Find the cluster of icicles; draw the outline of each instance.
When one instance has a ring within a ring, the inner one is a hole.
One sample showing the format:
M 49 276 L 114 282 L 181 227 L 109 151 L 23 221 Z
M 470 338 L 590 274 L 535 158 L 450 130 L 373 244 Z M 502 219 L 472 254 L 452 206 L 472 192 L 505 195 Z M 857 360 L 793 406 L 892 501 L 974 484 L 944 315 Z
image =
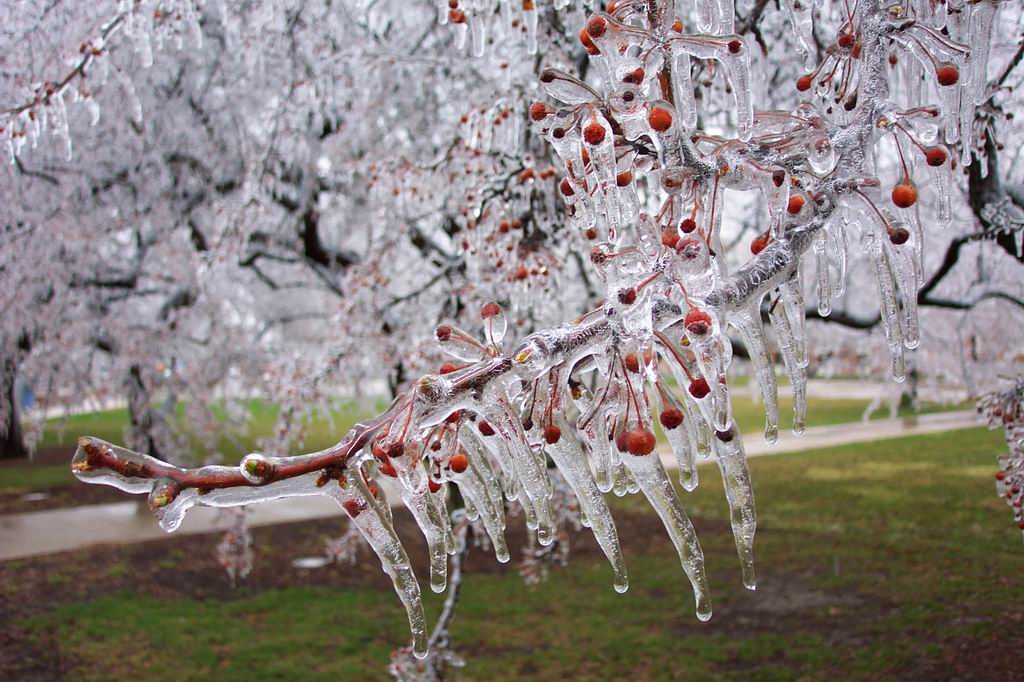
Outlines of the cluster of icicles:
M 978 410 L 986 420 L 990 428 L 1003 428 L 1009 453 L 998 457 L 999 469 L 995 475 L 997 496 L 1006 500 L 1012 511 L 1014 521 L 1024 532 L 1024 459 L 1024 376 L 1016 378 L 1013 386 L 1005 390 L 992 392 L 982 397 L 978 403 Z
M 837 131 L 818 100 L 804 102 L 795 112 L 754 113 L 749 102 L 748 44 L 734 33 L 731 1 L 702 3 L 700 34 L 684 34 L 672 2 L 624 2 L 590 18 L 580 36 L 604 84 L 601 92 L 565 73 L 546 69 L 540 77 L 548 94 L 566 106 L 558 110 L 538 102 L 529 109 L 533 125 L 551 142 L 565 168 L 560 186 L 571 224 L 583 232 L 595 231 L 591 260 L 605 292 L 603 305 L 567 325 L 529 335 L 505 355 L 506 313 L 493 302 L 480 309 L 483 339 L 447 323 L 434 329 L 439 347 L 453 359 L 437 373 L 423 377 L 380 417 L 355 427 L 338 446 L 300 457 L 246 456 L 238 466 L 183 470 L 94 439 L 83 439 L 72 465 L 78 478 L 148 495 L 164 529 L 174 530 L 192 505 L 234 506 L 291 496 L 324 495 L 337 501 L 379 557 L 408 613 L 416 656 L 426 656 L 427 630 L 417 582 L 382 491 L 390 488 L 409 510 L 428 543 L 431 589 L 445 590 L 448 555 L 456 550 L 446 503 L 448 486 L 457 485 L 471 518 L 481 520 L 500 562 L 510 560 L 504 537 L 507 504 L 517 503 L 542 547 L 555 541 L 549 461 L 560 471 L 578 499 L 583 518 L 612 566 L 614 589 L 627 590 L 627 573 L 605 494 L 643 493 L 665 526 L 693 589 L 699 619 L 712 615 L 702 552 L 690 521 L 657 452 L 656 418 L 677 462 L 681 487 L 690 492 L 698 483 L 697 459 L 713 456 L 720 468 L 745 586 L 753 590 L 754 502 L 742 440 L 733 421 L 726 372 L 733 357 L 726 326 L 737 329 L 746 344 L 764 398 L 767 440 L 775 441 L 778 430 L 777 386 L 761 308 L 767 295 L 766 312 L 794 390 L 794 431 L 805 425 L 807 349 L 799 261 L 806 250 L 815 252 L 819 306 L 827 314 L 832 293 L 843 288 L 848 227 L 858 223 L 877 275 L 884 320 L 897 377 L 903 376 L 902 350 L 917 345 L 916 290 L 920 275 L 921 230 L 902 196 L 893 210 L 880 206 L 871 145 L 882 135 L 905 135 L 934 172 L 949 173 L 949 150 L 936 140 L 943 110 L 929 107 L 902 109 L 888 100 L 886 38 L 905 30 L 903 19 L 862 0 L 850 27 L 861 47 L 853 87 L 860 93 L 846 128 Z M 691 58 L 719 60 L 733 88 L 739 140 L 697 134 L 689 66 Z M 769 228 L 752 243 L 753 259 L 732 274 L 725 268 L 720 232 L 724 189 L 760 190 L 769 208 Z M 656 215 L 645 213 L 643 202 L 667 196 Z
M 725 190 L 758 190 L 768 210 L 768 227 L 750 243 L 753 255 L 778 247 L 790 263 L 783 271 L 770 267 L 771 258 L 757 258 L 736 274 L 751 283 L 777 277 L 778 291 L 768 313 L 782 339 L 782 353 L 799 396 L 806 353 L 802 343 L 803 307 L 800 256 L 810 246 L 816 265 L 816 297 L 819 314 L 830 315 L 833 297 L 845 292 L 849 235 L 858 236 L 876 276 L 882 319 L 896 380 L 905 378 L 904 351 L 920 345 L 916 297 L 922 281 L 921 253 L 924 241 L 915 178 L 927 180 L 939 225 L 949 225 L 953 159 L 948 145 L 962 144 L 961 165 L 971 162 L 970 134 L 975 104 L 984 99 L 988 42 L 997 5 L 987 0 L 961 7 L 914 3 L 914 12 L 865 2 L 843 22 L 819 69 L 798 79 L 794 89 L 805 98 L 794 111 L 753 111 L 750 99 L 749 49 L 744 37 L 734 34 L 732 2 L 698 2 L 697 34 L 686 33 L 671 1 L 609 3 L 609 12 L 592 15 L 578 36 L 600 78 L 600 90 L 558 69 L 547 68 L 539 76 L 546 94 L 561 104 L 556 108 L 539 101 L 529 109 L 535 132 L 547 140 L 565 166 L 560 187 L 571 223 L 590 239 L 604 239 L 598 270 L 631 242 L 632 273 L 664 271 L 662 244 L 691 255 L 689 272 L 678 281 L 688 303 L 711 302 L 707 294 L 728 275 L 720 236 Z M 697 109 L 690 69 L 692 60 L 714 60 L 721 66 L 734 98 L 738 140 L 707 135 L 696 129 Z M 736 295 L 717 317 L 736 326 L 749 348 L 762 383 L 773 383 L 761 328 L 761 296 Z M 875 153 L 882 144 L 891 145 L 899 162 L 898 180 L 883 193 Z M 641 198 L 666 197 L 652 217 L 643 212 Z M 899 92 L 889 93 L 890 72 L 898 65 Z M 781 300 L 787 315 L 773 314 Z

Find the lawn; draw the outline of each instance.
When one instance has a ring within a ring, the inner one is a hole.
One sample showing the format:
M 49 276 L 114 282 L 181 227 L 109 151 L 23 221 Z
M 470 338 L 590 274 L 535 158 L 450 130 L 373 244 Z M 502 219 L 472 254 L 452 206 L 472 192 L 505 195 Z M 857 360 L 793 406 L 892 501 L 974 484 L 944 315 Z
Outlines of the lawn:
M 756 548 L 760 587 L 752 594 L 741 587 L 719 477 L 704 465 L 699 490 L 682 497 L 700 532 L 717 611 L 709 623 L 699 623 L 693 615 L 692 596 L 673 552 L 654 521 L 632 525 L 649 531 L 622 534 L 632 586 L 625 595 L 614 593 L 607 565 L 585 553 L 537 587 L 526 587 L 514 571 L 468 574 L 453 633 L 456 648 L 468 658 L 465 679 L 813 679 L 946 678 L 971 674 L 980 679 L 1005 678 L 1024 643 L 1024 546 L 1003 502 L 995 498 L 992 477 L 1001 435 L 973 429 L 750 460 L 760 517 Z M 75 679 L 383 679 L 389 650 L 406 639 L 404 616 L 393 593 L 371 589 L 335 590 L 307 586 L 241 591 L 222 600 L 141 596 L 132 588 L 68 604 L 23 621 L 24 628 L 58 642 L 54 655 L 69 663 Z M 647 508 L 638 497 L 615 501 L 620 518 Z M 428 615 L 438 613 L 440 598 L 427 596 Z

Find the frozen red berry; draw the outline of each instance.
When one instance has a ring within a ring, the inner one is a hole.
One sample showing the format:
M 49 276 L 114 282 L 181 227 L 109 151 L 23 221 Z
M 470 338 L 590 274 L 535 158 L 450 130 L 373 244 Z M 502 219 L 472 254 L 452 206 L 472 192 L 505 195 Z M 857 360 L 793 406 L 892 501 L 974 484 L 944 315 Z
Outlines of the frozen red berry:
M 684 326 L 689 334 L 698 336 L 702 336 L 708 332 L 713 324 L 710 315 L 706 312 L 697 308 L 691 308 L 687 313 L 684 319 Z
M 953 64 L 949 62 L 945 62 L 938 65 L 936 69 L 936 77 L 940 85 L 945 86 L 951 86 L 956 84 L 959 80 L 959 69 Z
M 627 432 L 626 439 L 626 444 L 628 452 L 636 456 L 642 456 L 650 454 L 655 449 L 656 441 L 654 434 L 641 428 Z
M 658 132 L 664 132 L 670 129 L 673 119 L 671 112 L 664 108 L 656 106 L 650 110 L 648 117 L 648 121 L 651 127 Z
M 605 129 L 601 124 L 594 120 L 583 129 L 583 136 L 586 143 L 592 146 L 600 145 L 604 141 L 606 133 Z
M 551 444 L 555 444 L 560 440 L 561 434 L 561 429 L 557 425 L 551 424 L 544 428 L 544 438 L 546 443 Z
M 690 395 L 699 400 L 710 394 L 710 389 L 708 383 L 704 377 L 698 377 L 691 380 L 688 389 Z
M 673 430 L 682 424 L 684 418 L 682 412 L 677 408 L 671 407 L 662 411 L 659 417 L 661 425 L 667 430 Z
M 891 196 L 893 204 L 900 208 L 909 208 L 915 204 L 917 200 L 917 191 L 913 184 L 908 178 L 905 178 L 893 188 Z
M 467 455 L 460 452 L 452 456 L 449 461 L 449 468 L 455 473 L 461 473 L 465 472 L 469 465 L 469 461 Z

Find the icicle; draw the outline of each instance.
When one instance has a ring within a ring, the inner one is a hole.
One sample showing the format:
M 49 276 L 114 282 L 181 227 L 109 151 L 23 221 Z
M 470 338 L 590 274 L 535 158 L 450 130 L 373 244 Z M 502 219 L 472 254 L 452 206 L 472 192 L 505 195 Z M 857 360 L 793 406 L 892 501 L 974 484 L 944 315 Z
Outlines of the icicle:
M 714 440 L 714 446 L 719 466 L 722 473 L 726 496 L 730 509 L 730 518 L 737 550 L 741 563 L 744 585 L 751 590 L 756 589 L 753 559 L 753 542 L 756 529 L 756 517 L 752 487 L 740 433 L 734 428 L 727 432 L 718 432 Z
M 685 412 L 683 407 L 672 393 L 663 389 L 659 394 L 661 401 L 660 423 L 675 457 L 679 471 L 679 482 L 686 491 L 691 492 L 697 488 L 699 479 L 695 458 L 695 446 L 691 443 L 686 422 Z
M 413 652 L 421 660 L 427 656 L 427 627 L 418 584 L 405 551 L 393 527 L 387 521 L 378 503 L 362 481 L 360 475 L 349 476 L 347 488 L 334 487 L 336 498 L 381 561 L 382 567 L 392 580 L 397 593 L 406 609 L 413 638 Z
M 430 584 L 432 591 L 439 593 L 445 590 L 447 579 L 447 548 L 445 528 L 451 525 L 444 523 L 438 518 L 437 509 L 430 501 L 426 477 L 418 461 L 415 469 L 399 471 L 399 481 L 398 492 L 405 506 L 409 510 L 427 542 L 430 561 Z
M 524 492 L 529 499 L 536 517 L 538 541 L 542 546 L 547 546 L 555 539 L 553 522 L 548 502 L 551 495 L 550 481 L 545 470 L 534 453 L 529 448 L 519 420 L 506 400 L 497 400 L 492 404 L 488 404 L 483 415 L 504 441 L 510 452 Z
M 457 472 L 452 468 L 449 475 L 457 484 L 467 504 L 466 509 L 469 516 L 470 503 L 482 520 L 484 527 L 493 546 L 497 560 L 501 563 L 507 563 L 510 557 L 503 534 L 504 524 L 504 507 L 495 507 L 487 492 L 485 482 L 477 470 L 476 461 L 467 457 L 470 466 L 461 472 Z
M 537 41 L 538 13 L 532 0 L 524 0 L 523 4 L 524 14 L 524 21 L 527 31 L 527 52 L 531 55 L 536 54 L 537 50 Z
M 998 7 L 997 3 L 992 0 L 981 0 L 970 4 L 970 27 L 969 31 L 971 54 L 968 62 L 971 72 L 968 84 L 970 100 L 974 105 L 979 106 L 985 101 L 987 84 L 987 71 L 990 49 L 992 41 L 992 27 Z
M 892 370 L 895 381 L 903 381 L 905 377 L 905 368 L 903 354 L 903 344 L 898 316 L 898 307 L 895 283 L 887 253 L 882 242 L 884 232 L 872 230 L 867 235 L 866 249 L 872 262 L 879 293 L 881 316 L 886 337 L 892 357 Z
M 828 235 L 826 230 L 821 230 L 814 240 L 813 247 L 815 256 L 816 272 L 816 294 L 818 302 L 818 312 L 821 317 L 828 317 L 831 312 L 831 280 L 829 268 L 829 259 L 827 251 L 827 245 Z
M 801 366 L 806 367 L 809 361 L 809 356 L 807 352 L 807 341 L 805 327 L 805 310 L 801 268 L 799 260 L 797 260 L 793 277 L 780 283 L 778 288 L 783 306 L 791 327 L 794 341 L 794 357 Z
M 798 354 L 798 344 L 792 324 L 791 318 L 783 303 L 783 309 L 779 310 L 779 305 L 783 300 L 781 296 L 769 307 L 769 316 L 790 378 L 792 391 L 794 399 L 793 433 L 800 436 L 806 428 L 806 413 L 807 409 L 806 388 L 806 371 L 805 366 Z
M 573 490 L 588 521 L 595 537 L 612 566 L 614 573 L 614 588 L 619 594 L 628 590 L 628 580 L 615 525 L 602 493 L 598 488 L 591 474 L 586 458 L 576 439 L 571 436 L 573 430 L 560 414 L 557 420 L 563 436 L 555 443 L 546 445 L 545 449 Z
M 704 557 L 694 529 L 681 504 L 674 488 L 657 455 L 653 454 L 638 456 L 625 454 L 622 459 L 623 463 L 632 473 L 644 494 L 661 519 L 679 555 L 682 566 L 693 587 L 697 617 L 704 622 L 711 617 L 712 611 L 708 585 L 704 571 Z
M 672 68 L 673 82 L 673 88 L 676 109 L 681 119 L 681 124 L 687 131 L 692 130 L 696 126 L 698 115 L 691 74 L 691 63 L 689 55 L 678 43 L 671 42 L 669 45 L 673 60 Z
M 778 439 L 778 392 L 774 366 L 768 348 L 767 340 L 761 320 L 760 299 L 755 306 L 748 310 L 735 313 L 730 319 L 731 324 L 739 331 L 747 348 L 760 390 L 766 418 L 765 440 L 773 445 Z
M 886 249 L 893 272 L 900 303 L 900 320 L 904 347 L 910 349 L 917 348 L 920 343 L 920 333 L 918 318 L 917 296 L 920 284 L 916 263 L 915 250 L 920 248 L 919 238 L 916 232 L 899 223 L 893 223 L 891 229 L 893 234 L 906 239 L 900 244 L 893 243 L 892 237 L 886 241 Z
M 785 0 L 784 4 L 790 19 L 796 39 L 797 48 L 804 58 L 804 69 L 808 70 L 814 67 L 816 59 L 816 52 L 812 47 L 815 43 L 813 32 L 812 13 L 812 0 Z

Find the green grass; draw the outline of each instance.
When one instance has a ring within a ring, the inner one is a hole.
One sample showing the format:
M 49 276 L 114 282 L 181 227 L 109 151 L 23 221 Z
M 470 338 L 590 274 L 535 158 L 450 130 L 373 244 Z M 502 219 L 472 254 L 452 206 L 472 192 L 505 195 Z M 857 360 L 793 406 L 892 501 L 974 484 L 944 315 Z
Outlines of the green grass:
M 595 560 L 576 560 L 566 569 L 554 569 L 548 582 L 529 589 L 516 574 L 467 576 L 453 633 L 456 648 L 467 656 L 466 679 L 824 679 L 840 675 L 850 680 L 903 677 L 930 664 L 941 678 L 948 660 L 980 644 L 998 642 L 1018 623 L 1024 590 L 1024 546 L 1003 502 L 993 496 L 994 454 L 1002 449 L 1000 434 L 974 429 L 750 460 L 761 520 L 756 545 L 760 582 L 755 594 L 741 588 L 718 474 L 704 465 L 700 489 L 682 497 L 700 531 L 717 611 L 711 622 L 702 624 L 693 617 L 691 593 L 670 545 L 660 540 L 632 537 L 627 557 L 632 586 L 624 596 L 613 592 L 609 567 Z M 226 602 L 144 598 L 128 593 L 107 595 L 38 616 L 27 625 L 40 631 L 57 630 L 61 659 L 76 662 L 77 679 L 383 679 L 389 650 L 406 639 L 404 614 L 393 594 L 366 590 L 340 591 L 293 587 L 240 597 Z M 615 502 L 617 509 L 646 509 L 638 496 Z M 437 614 L 440 599 L 427 591 L 428 617 Z

